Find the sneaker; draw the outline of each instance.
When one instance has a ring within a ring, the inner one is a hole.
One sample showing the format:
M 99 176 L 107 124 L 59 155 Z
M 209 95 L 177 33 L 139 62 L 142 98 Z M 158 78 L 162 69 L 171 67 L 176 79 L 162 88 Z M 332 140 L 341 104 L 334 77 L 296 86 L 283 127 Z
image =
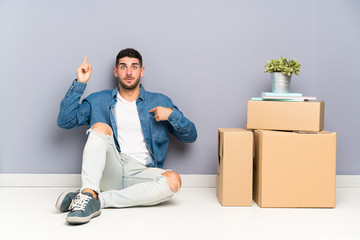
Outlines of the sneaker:
M 99 216 L 101 213 L 100 200 L 93 197 L 94 196 L 90 193 L 78 193 L 73 203 L 73 207 L 71 211 L 68 215 L 66 219 L 66 221 L 70 224 L 81 224 L 89 222 L 92 218 Z
M 66 212 L 71 211 L 73 207 L 72 204 L 76 196 L 79 192 L 79 190 L 78 190 L 75 192 L 65 191 L 59 196 L 55 205 L 56 209 L 61 212 Z

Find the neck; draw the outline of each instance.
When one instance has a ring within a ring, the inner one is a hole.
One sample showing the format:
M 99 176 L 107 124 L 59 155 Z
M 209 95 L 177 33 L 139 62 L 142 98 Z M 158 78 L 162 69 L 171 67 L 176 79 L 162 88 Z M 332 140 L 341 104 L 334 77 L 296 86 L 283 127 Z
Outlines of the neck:
M 136 88 L 129 90 L 130 89 L 126 89 L 119 85 L 118 88 L 119 94 L 122 95 L 120 96 L 126 100 L 126 101 L 131 102 L 135 101 L 138 97 L 140 93 L 140 83 Z

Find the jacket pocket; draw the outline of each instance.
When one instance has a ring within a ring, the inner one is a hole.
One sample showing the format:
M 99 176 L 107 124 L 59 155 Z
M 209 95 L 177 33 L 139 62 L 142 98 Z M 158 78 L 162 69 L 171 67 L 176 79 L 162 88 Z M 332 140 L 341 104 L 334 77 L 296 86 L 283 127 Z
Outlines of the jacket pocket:
M 166 121 L 156 122 L 154 119 L 154 123 L 153 123 L 151 128 L 152 134 L 153 139 L 158 143 L 160 143 L 168 140 L 168 124 Z

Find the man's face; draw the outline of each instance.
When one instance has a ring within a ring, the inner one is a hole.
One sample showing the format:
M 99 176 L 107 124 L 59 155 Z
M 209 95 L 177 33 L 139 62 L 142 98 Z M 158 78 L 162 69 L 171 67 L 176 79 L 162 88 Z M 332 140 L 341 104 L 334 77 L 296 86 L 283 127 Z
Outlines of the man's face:
M 129 90 L 135 89 L 139 84 L 140 82 L 140 78 L 143 76 L 144 72 L 144 67 L 140 67 L 139 60 L 136 58 L 123 57 L 125 58 L 120 58 L 119 61 L 118 66 L 114 67 L 114 74 L 116 78 L 118 78 L 119 87 Z

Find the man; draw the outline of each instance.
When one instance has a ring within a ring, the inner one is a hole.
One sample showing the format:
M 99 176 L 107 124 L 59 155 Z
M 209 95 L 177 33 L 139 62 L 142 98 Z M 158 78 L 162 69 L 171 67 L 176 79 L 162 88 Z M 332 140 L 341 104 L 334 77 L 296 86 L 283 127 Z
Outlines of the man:
M 68 129 L 87 124 L 92 127 L 87 131 L 88 137 L 84 150 L 81 175 L 82 187 L 78 192 L 65 192 L 60 195 L 56 203 L 56 208 L 62 212 L 70 212 L 67 216 L 66 221 L 71 224 L 79 224 L 86 223 L 101 213 L 101 208 L 111 207 L 150 206 L 169 200 L 181 188 L 181 178 L 175 171 L 162 169 L 166 156 L 169 142 L 168 133 L 171 133 L 183 142 L 194 142 L 197 137 L 195 125 L 183 115 L 166 95 L 146 91 L 139 81 L 145 72 L 140 53 L 133 49 L 123 49 L 117 56 L 114 74 L 118 82 L 118 87 L 113 90 L 105 90 L 91 94 L 80 103 L 80 99 L 92 72 L 92 64 L 87 64 L 87 56 L 77 70 L 77 78 L 72 84 L 61 103 L 58 119 L 58 126 Z

